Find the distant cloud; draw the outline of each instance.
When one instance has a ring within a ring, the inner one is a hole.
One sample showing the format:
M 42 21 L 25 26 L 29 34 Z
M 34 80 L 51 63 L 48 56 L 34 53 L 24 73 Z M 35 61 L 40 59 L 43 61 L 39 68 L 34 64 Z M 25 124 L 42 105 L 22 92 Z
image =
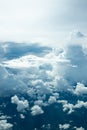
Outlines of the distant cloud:
M 2 88 L 1 94 L 2 93 L 7 93 L 7 90 L 9 90 L 9 93 L 13 93 L 15 94 L 17 92 L 27 93 L 30 97 L 35 98 L 35 94 L 37 93 L 39 97 L 42 97 L 42 95 L 50 94 L 55 97 L 58 95 L 54 96 L 54 91 L 58 93 L 58 91 L 64 90 L 68 91 L 66 90 L 72 89 L 73 84 L 82 83 L 86 83 L 87 75 L 86 70 L 87 72 L 87 56 L 84 49 L 81 45 L 70 45 L 63 49 L 62 50 L 58 49 L 55 50 L 55 49 L 47 47 L 42 47 L 37 44 L 30 45 L 28 44 L 22 45 L 24 44 L 18 43 L 13 43 L 11 46 L 11 43 L 0 44 L 2 49 L 5 44 L 6 49 L 4 52 L 4 49 L 2 54 L 1 52 L 1 56 L 0 71 L 1 76 L 0 80 L 1 80 L 0 88 Z M 80 90 L 78 90 L 78 87 L 82 85 L 77 85 L 75 89 L 75 92 L 79 91 L 80 93 Z M 86 89 L 86 87 L 84 88 L 83 86 L 83 89 Z M 3 86 L 6 86 L 4 89 Z M 11 59 L 9 58 L 11 55 Z M 8 54 L 8 56 L 5 55 Z M 16 51 L 17 49 L 17 53 Z
M 7 120 L 0 120 L 0 130 L 12 130 L 13 125 L 12 124 L 7 122 Z
M 70 125 L 71 124 L 59 124 L 59 126 L 60 130 L 63 130 L 61 129 L 65 130 L 69 129 Z
M 77 30 L 75 30 L 70 33 L 72 39 L 77 38 L 82 38 L 86 36 L 81 32 Z
M 16 95 L 12 97 L 11 98 L 11 103 L 12 103 L 17 105 L 17 110 L 18 112 L 22 112 L 26 109 L 29 108 L 29 104 L 27 100 L 19 100 L 19 99 Z
M 41 114 L 45 113 L 44 112 L 40 106 L 36 105 L 34 105 L 31 109 L 31 114 L 34 116 Z
M 85 86 L 83 85 L 85 84 L 79 83 L 78 82 L 76 86 L 74 90 L 73 88 L 73 93 L 77 95 L 87 94 L 87 87 Z
M 77 128 L 79 127 L 77 127 L 73 127 L 77 130 L 86 130 L 82 127 Z
M 41 128 L 43 129 L 47 129 L 47 130 L 51 129 L 51 124 L 46 124 L 48 125 L 43 124 Z
M 20 118 L 23 119 L 25 119 L 25 116 L 22 114 L 20 114 Z
M 63 107 L 63 111 L 66 112 L 67 110 L 68 114 L 70 114 L 79 108 L 83 107 L 87 108 L 87 102 L 77 100 L 77 103 L 74 104 L 70 103 L 66 100 L 61 100 L 60 97 L 60 92 L 72 92 L 72 94 L 77 95 L 85 94 L 87 93 L 86 88 L 87 70 L 87 56 L 85 52 L 83 47 L 80 45 L 70 45 L 65 48 L 61 50 L 56 48 L 56 50 L 52 48 L 49 51 L 49 47 L 41 47 L 38 45 L 29 45 L 29 54 L 27 49 L 27 52 L 26 50 L 28 45 L 24 47 L 21 43 L 19 44 L 15 43 L 11 46 L 8 46 L 12 44 L 6 43 L 5 44 L 6 48 L 5 52 L 1 53 L 3 55 L 1 59 L 0 60 L 1 61 L 0 66 L 0 75 L 1 73 L 0 82 L 0 89 L 3 91 L 0 91 L 0 95 L 2 98 L 4 94 L 4 96 L 14 95 L 16 96 L 11 97 L 11 103 L 13 103 L 17 105 L 17 112 L 22 112 L 28 108 L 32 98 L 31 115 L 36 115 L 44 113 L 44 112 L 41 107 L 45 107 L 54 103 L 62 103 Z M 17 93 L 22 93 L 27 95 L 29 97 L 29 101 L 25 99 L 24 100 L 20 99 L 19 98 L 16 94 L 19 94 Z M 16 48 L 17 50 L 17 57 L 5 58 L 5 53 L 10 51 L 10 55 L 14 55 L 14 51 L 16 56 Z M 23 51 L 23 56 L 21 50 L 21 48 Z M 30 48 L 32 48 L 32 51 L 30 51 Z M 40 48 L 40 53 L 39 51 Z
M 43 98 L 42 100 L 40 99 L 39 99 L 35 101 L 34 104 L 40 106 L 46 106 L 48 104 L 44 102 L 43 103 Z
M 4 120 L 12 118 L 10 116 L 2 115 L 0 116 L 0 120 Z
M 87 102 L 82 101 L 78 100 L 76 104 L 68 103 L 68 101 L 64 100 L 59 100 L 58 103 L 62 103 L 63 107 L 63 111 L 66 112 L 64 111 L 68 111 L 68 115 L 69 114 L 73 113 L 76 109 L 79 109 L 83 107 L 87 109 Z
M 50 96 L 48 102 L 50 104 L 56 103 L 56 98 L 54 96 Z

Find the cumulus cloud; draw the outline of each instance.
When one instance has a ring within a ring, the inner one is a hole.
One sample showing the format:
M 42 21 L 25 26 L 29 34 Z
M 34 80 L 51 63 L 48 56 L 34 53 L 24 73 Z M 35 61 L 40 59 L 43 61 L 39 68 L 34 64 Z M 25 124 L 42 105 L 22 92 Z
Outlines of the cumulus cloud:
M 34 105 L 31 109 L 31 114 L 34 116 L 41 114 L 45 113 L 44 112 L 40 106 L 36 105 Z
M 35 105 L 42 106 L 47 106 L 49 104 L 45 101 L 43 101 L 44 99 L 43 98 L 41 99 L 35 100 L 34 103 Z M 38 98 L 40 98 L 39 96 Z
M 29 104 L 27 100 L 19 100 L 19 99 L 16 95 L 12 97 L 11 98 L 11 103 L 12 103 L 17 105 L 17 111 L 20 112 L 21 112 L 26 109 L 29 108 Z
M 66 78 L 70 81 L 71 80 L 73 82 L 77 82 L 75 83 L 79 82 L 83 82 L 84 81 L 85 82 L 87 78 L 87 74 L 85 73 L 87 70 L 87 65 L 86 67 L 87 61 L 87 56 L 84 51 L 83 47 L 79 45 L 69 45 L 69 47 L 67 49 L 65 56 L 70 62 L 71 64 L 72 65 L 67 67 L 66 65 L 65 72 L 65 78 Z
M 54 102 L 58 99 L 58 92 L 63 90 L 65 91 L 69 91 L 67 90 L 72 89 L 75 84 L 76 86 L 73 90 L 73 93 L 77 94 L 86 93 L 86 87 L 85 87 L 87 76 L 86 72 L 87 70 L 87 56 L 85 52 L 83 47 L 79 45 L 70 45 L 65 48 L 61 50 L 57 49 L 53 49 L 48 47 L 42 47 L 36 44 L 35 45 L 27 45 L 29 44 L 24 45 L 20 43 L 20 44 L 15 43 L 11 45 L 11 43 L 5 43 L 3 47 L 5 52 L 3 52 L 9 54 L 9 56 L 17 53 L 16 58 L 15 56 L 10 58 L 11 59 L 8 58 L 1 60 L 0 71 L 1 76 L 0 79 L 1 82 L 0 87 L 2 90 L 0 93 L 9 93 L 9 95 L 14 93 L 14 94 L 18 92 L 24 92 L 31 98 L 35 100 L 44 100 L 48 100 L 49 105 L 50 104 Z M 50 95 L 49 99 L 46 99 L 46 95 Z M 69 104 L 69 107 L 72 108 L 72 105 Z M 16 53 L 16 49 L 18 49 L 17 51 Z M 80 84 L 84 84 L 84 86 L 82 85 Z M 24 46 L 24 51 L 23 49 Z M 26 49 L 28 48 L 29 50 Z M 40 53 L 39 51 L 40 48 Z
M 0 130 L 12 130 L 13 125 L 12 124 L 7 122 L 7 120 L 0 120 Z
M 87 94 L 87 87 L 85 86 L 83 85 L 85 84 L 79 83 L 78 82 L 76 86 L 74 90 L 73 88 L 73 93 L 77 95 Z
M 69 129 L 70 125 L 71 124 L 59 124 L 59 126 L 60 130 L 64 130 Z
M 25 119 L 25 116 L 22 114 L 20 114 L 20 118 L 23 119 Z
M 21 114 L 23 112 L 30 107 L 31 115 L 35 116 L 36 115 L 42 114 L 46 111 L 42 108 L 55 103 L 57 107 L 57 103 L 61 103 L 63 107 L 63 112 L 65 112 L 69 114 L 74 113 L 72 112 L 77 111 L 83 107 L 87 109 L 87 103 L 85 99 L 83 102 L 83 98 L 78 96 L 83 96 L 84 93 L 86 97 L 87 91 L 87 60 L 87 51 L 86 53 L 87 48 L 84 48 L 80 45 L 70 44 L 66 47 L 61 50 L 56 48 L 56 49 L 41 47 L 37 44 L 33 45 L 23 45 L 15 43 L 14 44 L 8 43 L 6 43 L 1 45 L 0 52 L 0 91 L 0 95 L 1 97 L 5 96 L 12 96 L 11 98 L 11 103 L 16 104 L 16 108 L 18 112 L 20 112 L 20 118 L 23 119 L 27 116 Z M 73 96 L 76 96 L 75 101 L 72 102 L 71 99 L 73 97 L 68 97 L 69 92 L 72 92 Z M 26 101 L 24 98 L 20 98 L 16 95 L 22 95 L 17 93 L 23 93 L 25 98 L 25 94 L 28 97 Z M 66 124 L 60 124 L 61 129 L 66 129 L 66 127 L 70 127 Z M 83 36 L 79 31 L 77 35 L 80 39 L 85 36 Z M 1 118 L 4 119 L 4 117 Z M 67 99 L 69 98 L 70 100 Z
M 68 103 L 68 101 L 64 100 L 59 100 L 58 103 L 62 103 L 63 105 L 63 109 L 64 113 L 66 111 L 68 111 L 68 114 L 70 114 L 76 110 L 77 109 L 79 109 L 83 107 L 87 109 L 87 102 L 82 101 L 78 100 L 76 104 Z
M 76 106 L 75 104 L 74 108 L 79 108 L 83 107 L 87 108 L 87 102 L 81 101 L 78 100 Z
M 77 130 L 86 130 L 82 127 L 77 128 L 79 127 L 77 127 L 73 127 Z
M 63 110 L 64 112 L 68 110 L 68 114 L 72 114 L 70 113 L 74 112 L 73 106 L 74 108 L 73 104 L 69 103 L 65 102 L 67 103 L 63 103 Z
M 27 88 L 25 84 L 19 79 L 19 80 L 16 78 L 14 74 L 9 73 L 7 69 L 3 66 L 1 64 L 0 69 L 0 75 L 1 73 L 0 79 L 1 83 L 0 81 L 0 89 L 3 91 L 0 91 L 0 96 L 6 96 L 10 94 L 10 93 L 19 92 L 20 92 L 20 93 L 25 91 Z
M 50 96 L 48 102 L 49 104 L 56 103 L 56 98 L 54 96 Z
M 0 120 L 4 120 L 12 118 L 10 116 L 2 115 L 0 116 Z
M 43 124 L 41 128 L 43 128 L 49 130 L 51 129 L 51 124 L 46 124 L 48 125 Z

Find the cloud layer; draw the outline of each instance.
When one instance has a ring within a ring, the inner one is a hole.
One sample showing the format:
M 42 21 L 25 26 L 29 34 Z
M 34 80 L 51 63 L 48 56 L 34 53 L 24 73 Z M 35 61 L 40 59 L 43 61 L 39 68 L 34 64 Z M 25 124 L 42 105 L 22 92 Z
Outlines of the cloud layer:
M 2 93 L 9 90 L 9 92 L 12 91 L 13 93 L 18 92 L 26 92 L 31 96 L 36 94 L 34 93 L 38 93 L 39 95 L 46 94 L 51 94 L 57 91 L 57 92 L 63 89 L 64 90 L 68 90 L 74 88 L 74 85 L 78 84 L 77 85 L 75 89 L 72 91 L 76 91 L 73 93 L 80 93 L 80 89 L 81 91 L 83 88 L 83 94 L 85 90 L 85 94 L 86 92 L 86 88 L 85 86 L 87 82 L 86 80 L 87 78 L 86 70 L 87 72 L 87 60 L 86 47 L 85 49 L 80 45 L 70 45 L 66 48 L 61 50 L 57 49 L 53 49 L 48 47 L 42 47 L 38 45 L 34 44 L 31 45 L 25 44 L 26 45 L 14 43 L 3 43 L 0 48 L 1 56 L 0 62 L 1 60 L 0 69 L 1 76 L 0 80 L 1 80 L 0 88 L 2 88 L 1 94 Z M 83 86 L 80 85 L 83 84 Z
M 19 119 L 20 117 L 22 121 L 26 119 L 27 112 L 31 117 L 32 118 L 40 116 L 44 116 L 48 109 L 50 113 L 50 110 L 51 112 L 52 108 L 50 108 L 55 106 L 55 112 L 57 108 L 63 115 L 72 116 L 73 112 L 75 114 L 83 109 L 86 110 L 87 108 L 87 100 L 86 102 L 87 94 L 87 54 L 86 50 L 87 50 L 86 46 L 84 47 L 79 44 L 71 44 L 66 47 L 61 49 L 57 48 L 53 48 L 44 46 L 39 46 L 41 45 L 37 44 L 5 43 L 1 43 L 0 50 L 0 91 L 0 97 L 4 99 L 6 97 L 10 98 L 10 105 L 14 106 L 15 111 L 20 114 L 19 115 Z M 57 122 L 59 123 L 57 127 L 59 127 L 59 129 L 68 129 L 72 127 L 72 122 L 68 122 L 64 121 L 66 122 Z M 10 117 L 8 116 L 10 115 L 6 116 L 4 114 L 0 114 L 1 116 L 0 121 L 8 126 L 12 128 L 13 126 L 6 117 Z M 84 129 L 83 124 L 82 126 L 74 124 L 73 123 L 73 128 L 77 129 L 76 130 L 80 129 Z M 51 129 L 51 123 L 50 125 L 48 121 L 48 124 L 42 124 L 42 129 L 49 128 Z M 77 35 L 77 36 L 82 38 L 84 37 L 79 31 Z M 5 106 L 6 108 L 8 103 L 4 106 L 2 102 L 1 108 Z M 4 130 L 5 128 L 1 126 Z M 9 129 L 7 128 L 5 129 L 7 130 Z

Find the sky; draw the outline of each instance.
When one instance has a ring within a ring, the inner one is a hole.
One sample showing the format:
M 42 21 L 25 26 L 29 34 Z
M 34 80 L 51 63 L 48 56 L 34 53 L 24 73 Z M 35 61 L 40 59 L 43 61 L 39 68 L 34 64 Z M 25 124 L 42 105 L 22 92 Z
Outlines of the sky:
M 87 0 L 0 0 L 0 91 L 0 130 L 8 130 L 12 128 L 15 129 L 25 129 L 24 126 L 29 130 L 38 130 L 39 124 L 41 129 L 49 129 L 53 128 L 66 129 L 87 130 L 87 67 L 87 33 L 86 29 L 87 23 Z M 64 46 L 66 43 L 70 43 L 66 47 Z M 61 46 L 63 48 L 55 48 Z M 32 116 L 39 116 L 35 118 Z M 17 43 L 20 42 L 20 44 Z
M 87 19 L 87 1 L 85 0 L 0 0 L 0 41 L 8 41 L 27 42 L 36 42 L 44 44 L 55 45 L 65 44 L 66 41 L 67 43 L 67 37 L 70 35 L 68 34 L 74 30 L 78 30 L 84 33 L 86 33 Z

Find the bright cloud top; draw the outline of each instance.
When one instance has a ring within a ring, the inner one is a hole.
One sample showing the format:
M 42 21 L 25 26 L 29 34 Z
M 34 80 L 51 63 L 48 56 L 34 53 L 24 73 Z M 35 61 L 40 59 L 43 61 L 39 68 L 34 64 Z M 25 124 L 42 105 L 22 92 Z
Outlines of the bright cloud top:
M 0 130 L 12 130 L 13 125 L 12 124 L 7 122 L 7 120 L 0 120 Z
M 33 116 L 41 114 L 45 113 L 44 112 L 40 106 L 36 105 L 34 105 L 31 109 L 31 113 Z
M 29 108 L 29 104 L 27 100 L 19 100 L 19 99 L 16 95 L 11 98 L 11 103 L 18 105 L 17 106 L 17 111 L 20 112 L 24 111 L 25 109 Z
M 1 56 L 0 61 L 1 59 L 0 70 L 1 76 L 0 80 L 1 80 L 0 88 L 2 88 L 2 94 L 8 91 L 9 89 L 9 93 L 13 93 L 18 92 L 26 93 L 31 96 L 31 97 L 36 95 L 34 94 L 37 93 L 40 95 L 47 94 L 52 94 L 53 96 L 49 99 L 49 103 L 54 102 L 52 101 L 56 102 L 56 96 L 54 96 L 54 92 L 55 90 L 55 93 L 62 90 L 67 90 L 71 91 L 75 94 L 80 94 L 80 93 L 84 94 L 85 93 L 86 95 L 86 87 L 87 72 L 86 74 L 87 68 L 87 54 L 86 52 L 87 48 L 84 48 L 80 45 L 70 45 L 65 48 L 61 49 L 55 49 L 38 45 L 39 44 L 26 44 L 24 45 L 20 43 L 21 44 L 13 43 L 4 43 L 2 44 L 1 45 L 0 52 Z M 74 89 L 74 83 L 76 85 L 77 83 L 77 85 Z M 7 86 L 5 87 L 2 86 Z

